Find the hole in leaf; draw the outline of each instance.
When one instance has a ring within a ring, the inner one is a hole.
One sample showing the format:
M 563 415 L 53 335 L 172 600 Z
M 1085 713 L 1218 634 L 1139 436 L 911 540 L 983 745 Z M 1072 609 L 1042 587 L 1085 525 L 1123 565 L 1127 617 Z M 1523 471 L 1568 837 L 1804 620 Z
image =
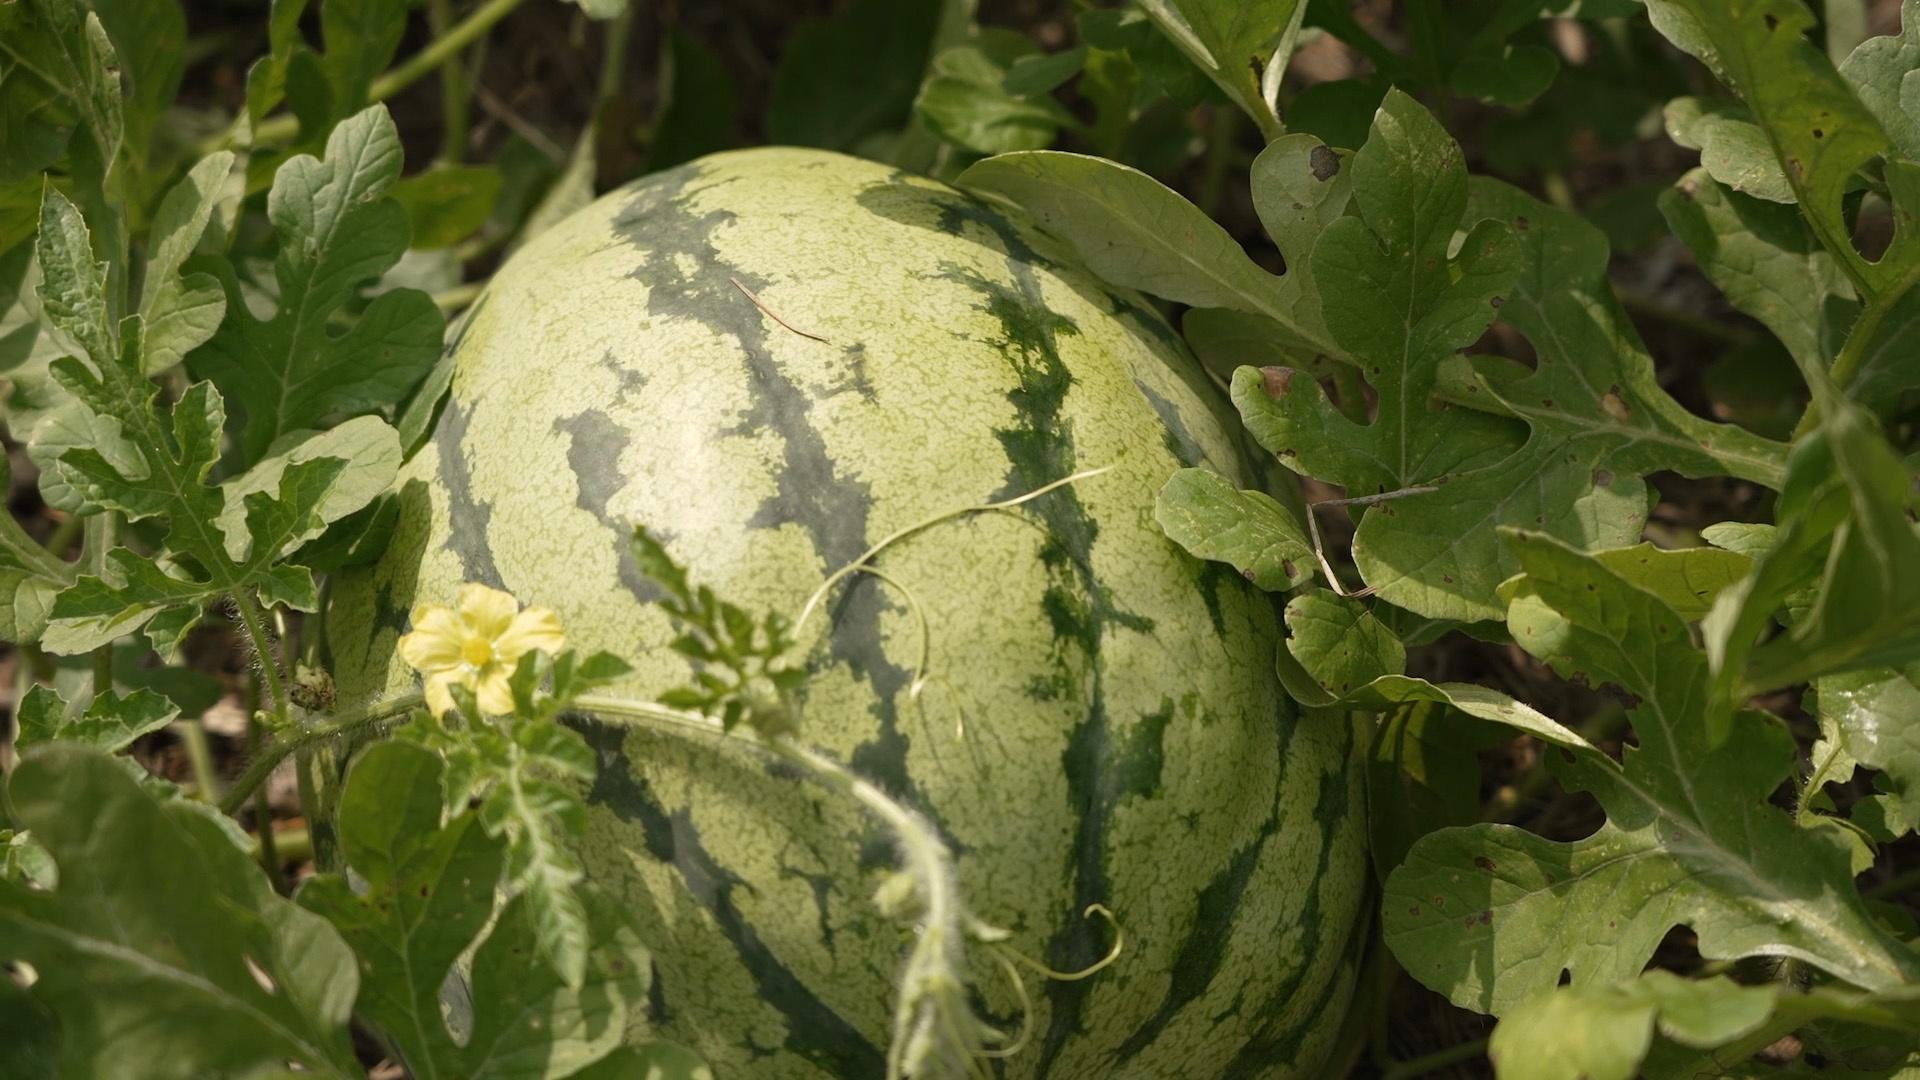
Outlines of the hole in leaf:
M 1895 229 L 1894 208 L 1886 196 L 1876 191 L 1868 191 L 1849 199 L 1845 208 L 1850 224 L 1850 241 L 1862 257 L 1874 263 L 1880 260 L 1894 239 Z M 1877 166 L 1868 166 L 1875 174 L 1879 171 Z

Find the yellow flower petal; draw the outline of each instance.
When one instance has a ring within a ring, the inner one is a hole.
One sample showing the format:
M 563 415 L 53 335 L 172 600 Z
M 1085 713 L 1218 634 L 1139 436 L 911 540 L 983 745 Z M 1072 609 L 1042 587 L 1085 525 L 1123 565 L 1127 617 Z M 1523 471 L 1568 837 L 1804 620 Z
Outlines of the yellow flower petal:
M 497 639 L 507 630 L 519 608 L 518 603 L 511 594 L 476 583 L 467 583 L 459 587 L 456 604 L 461 620 L 470 634 L 490 640 Z
M 514 712 L 514 704 L 510 684 L 511 669 L 495 662 L 487 665 L 480 670 L 475 681 L 475 690 L 481 712 L 490 715 L 505 715 Z
M 518 612 L 505 631 L 494 640 L 494 652 L 505 665 L 514 665 L 525 653 L 536 649 L 554 655 L 564 647 L 564 637 L 558 615 L 552 610 L 541 606 Z
M 458 621 L 448 608 L 422 605 L 414 609 L 413 630 L 399 639 L 398 648 L 402 659 L 417 671 L 430 672 L 451 667 L 460 663 L 461 636 Z
M 436 716 L 442 716 L 453 710 L 455 706 L 448 687 L 453 683 L 464 681 L 458 674 L 450 671 L 443 671 L 428 678 L 425 688 L 425 697 L 428 708 Z

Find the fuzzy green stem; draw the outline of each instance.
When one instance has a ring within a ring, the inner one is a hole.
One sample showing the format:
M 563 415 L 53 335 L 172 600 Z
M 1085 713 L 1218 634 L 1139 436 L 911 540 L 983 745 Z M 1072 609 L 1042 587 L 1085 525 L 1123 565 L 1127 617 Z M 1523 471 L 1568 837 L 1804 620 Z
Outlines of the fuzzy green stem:
M 282 761 L 302 749 L 388 720 L 420 705 L 424 699 L 420 693 L 414 692 L 372 703 L 364 707 L 346 712 L 333 719 L 285 734 L 264 746 L 246 770 L 228 791 L 220 805 L 221 811 L 231 814 L 237 811 Z
M 383 101 L 438 68 L 480 37 L 525 0 L 489 0 L 444 34 L 438 34 L 427 47 L 398 66 L 375 78 L 369 88 L 368 101 L 374 103 Z M 298 120 L 290 114 L 264 119 L 254 131 L 255 144 L 283 144 L 299 132 Z M 223 133 L 212 146 L 202 147 L 204 153 L 226 145 L 229 135 Z
M 236 590 L 231 595 L 237 614 L 254 652 L 256 662 L 265 679 L 274 712 L 283 715 L 287 700 L 286 689 L 280 669 L 279 657 L 265 629 L 263 613 L 253 598 L 247 595 L 245 590 Z
M 1391 1063 L 1382 1073 L 1382 1080 L 1414 1080 L 1449 1067 L 1476 1059 L 1484 1055 L 1488 1047 L 1489 1039 L 1485 1037 L 1439 1050 L 1408 1061 Z
M 259 861 L 269 880 L 277 892 L 284 892 L 280 870 L 281 864 L 272 827 L 272 816 L 266 784 L 256 787 L 253 804 L 254 812 L 253 825 L 259 848 Z M 248 686 L 247 748 L 250 756 L 257 754 L 263 740 L 259 720 L 260 680 L 257 675 L 249 679 Z

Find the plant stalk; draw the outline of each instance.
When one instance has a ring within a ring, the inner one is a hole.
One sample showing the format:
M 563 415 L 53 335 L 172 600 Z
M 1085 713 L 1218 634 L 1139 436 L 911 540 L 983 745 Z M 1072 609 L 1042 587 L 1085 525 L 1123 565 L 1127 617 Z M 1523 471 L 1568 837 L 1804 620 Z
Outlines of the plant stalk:
M 377 724 L 403 714 L 420 705 L 424 699 L 420 692 L 412 692 L 349 711 L 325 722 L 308 726 L 278 737 L 265 745 L 221 801 L 220 810 L 233 814 L 265 780 L 280 763 L 303 748 Z
M 198 798 L 209 804 L 217 803 L 219 796 L 216 768 L 213 761 L 209 741 L 203 725 L 198 718 L 180 721 L 178 733 L 186 751 Z
M 426 48 L 373 80 L 369 88 L 368 101 L 374 103 L 384 101 L 453 58 L 521 4 L 525 0 L 489 0 L 444 34 L 438 34 Z M 289 113 L 264 119 L 256 128 L 253 136 L 255 144 L 283 144 L 299 132 L 299 121 Z M 203 154 L 224 147 L 231 139 L 231 131 L 220 134 L 211 144 L 200 147 Z
M 1868 347 L 1879 332 L 1880 326 L 1911 290 L 1920 285 L 1920 262 L 1916 262 L 1901 278 L 1875 296 L 1866 306 L 1849 331 L 1847 339 L 1826 375 L 1841 393 L 1855 375 L 1865 358 Z M 1810 432 L 1818 425 L 1820 413 L 1818 387 L 1809 387 L 1817 392 L 1793 433 L 1796 439 Z
M 442 116 L 442 136 L 437 162 L 455 166 L 464 160 L 467 139 L 470 127 L 470 100 L 465 84 L 466 66 L 461 55 L 454 52 L 439 66 Z M 426 0 L 426 13 L 430 29 L 436 39 L 448 34 L 453 25 L 451 0 Z

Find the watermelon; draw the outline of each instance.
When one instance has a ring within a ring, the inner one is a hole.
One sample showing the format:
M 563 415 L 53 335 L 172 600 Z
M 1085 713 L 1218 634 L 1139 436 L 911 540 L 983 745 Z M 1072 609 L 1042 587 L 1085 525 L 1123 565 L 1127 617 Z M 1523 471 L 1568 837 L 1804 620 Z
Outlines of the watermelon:
M 800 633 L 810 670 L 799 735 L 927 815 L 953 850 L 969 908 L 1055 970 L 1081 969 L 1110 950 L 1111 927 L 1083 910 L 1104 903 L 1127 935 L 1117 963 L 1082 982 L 1030 979 L 1031 1011 L 977 946 L 971 976 L 983 1015 L 1009 1032 L 1030 1024 L 1029 1044 L 997 1067 L 1010 1078 L 1318 1076 L 1350 998 L 1363 934 L 1361 743 L 1346 717 L 1295 712 L 1273 674 L 1278 627 L 1270 597 L 1165 540 L 1152 518 L 1155 492 L 1178 467 L 1199 465 L 1254 483 L 1231 412 L 1156 312 L 1077 266 L 1069 251 L 1031 226 L 943 185 L 830 152 L 763 148 L 715 155 L 617 190 L 534 239 L 495 276 L 453 342 L 454 382 L 432 438 L 400 479 L 401 523 L 382 562 L 337 581 L 328 622 L 332 664 L 345 702 L 413 687 L 393 648 L 415 601 L 449 603 L 459 582 L 478 581 L 559 610 L 574 648 L 613 650 L 636 665 L 619 692 L 652 697 L 690 677 L 628 545 L 634 523 L 646 524 L 698 580 L 751 611 L 796 613 L 824 578 L 894 531 L 948 511 L 1025 493 L 1085 469 L 1106 468 L 1011 510 L 960 515 L 889 546 L 877 561 L 887 578 L 851 577 Z M 582 852 L 590 880 L 623 901 L 657 953 L 647 1027 L 701 1051 L 724 1078 L 881 1077 L 905 928 L 876 912 L 872 898 L 896 851 L 861 809 L 744 743 L 580 721 L 599 758 Z M 924 646 L 924 690 L 910 691 Z

